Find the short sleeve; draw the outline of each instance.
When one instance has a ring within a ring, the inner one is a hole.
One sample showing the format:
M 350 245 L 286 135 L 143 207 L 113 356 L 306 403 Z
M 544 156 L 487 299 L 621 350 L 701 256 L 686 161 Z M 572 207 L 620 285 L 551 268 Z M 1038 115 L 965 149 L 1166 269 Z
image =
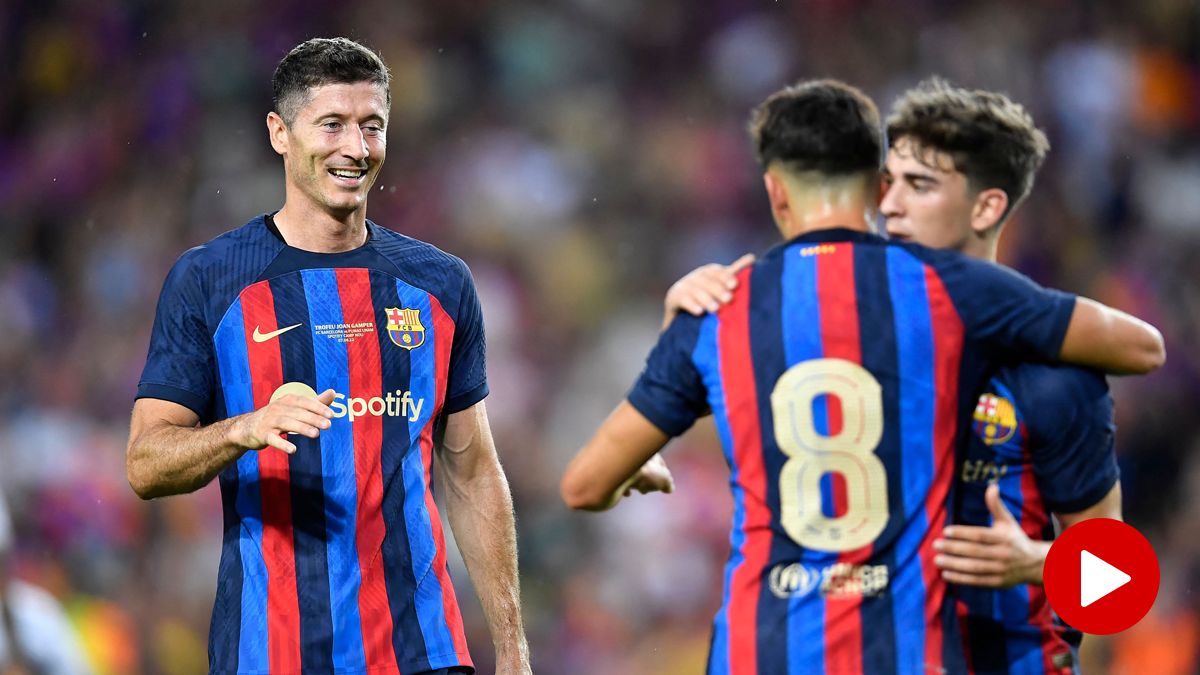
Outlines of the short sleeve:
M 445 413 L 452 413 L 467 409 L 485 398 L 489 392 L 486 376 L 485 338 L 482 310 L 472 276 L 465 263 L 455 258 L 462 271 L 462 279 L 455 322 L 455 330 L 450 357 L 447 392 L 444 408 Z
M 1062 366 L 1037 368 L 1023 383 L 1024 402 L 1028 409 L 1026 421 L 1034 473 L 1038 487 L 1048 508 L 1055 513 L 1074 513 L 1095 505 L 1110 491 L 1120 477 L 1114 449 L 1113 403 L 1104 376 L 1086 369 Z
M 171 401 L 187 407 L 205 420 L 211 410 L 215 387 L 215 360 L 213 344 L 204 315 L 208 301 L 197 268 L 191 263 L 194 249 L 181 256 L 167 276 L 160 294 L 150 340 L 146 364 L 139 382 L 136 398 L 153 398 Z
M 628 395 L 629 403 L 664 433 L 672 437 L 682 434 L 700 417 L 707 413 L 708 408 L 705 385 L 692 357 L 700 332 L 700 327 L 705 319 L 682 314 L 677 316 L 662 335 L 649 356 L 644 370 Z
M 963 322 L 968 339 L 981 343 L 1004 354 L 1027 360 L 1057 361 L 1075 305 L 1075 295 L 1042 287 L 1020 273 L 993 263 L 969 259 L 959 254 L 947 254 L 953 257 L 942 257 L 935 267 L 942 278 Z

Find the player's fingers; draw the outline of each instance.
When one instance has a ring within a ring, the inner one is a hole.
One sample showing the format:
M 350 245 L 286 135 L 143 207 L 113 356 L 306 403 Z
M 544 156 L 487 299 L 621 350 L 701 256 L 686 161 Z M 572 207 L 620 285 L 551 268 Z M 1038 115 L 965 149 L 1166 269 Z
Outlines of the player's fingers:
M 756 259 L 755 253 L 747 253 L 739 258 L 727 268 L 731 275 L 752 264 Z M 737 283 L 735 277 L 732 281 L 732 285 L 728 286 L 732 289 L 736 287 Z
M 935 550 L 949 555 L 980 559 L 1006 560 L 1008 549 L 1001 545 L 994 545 L 952 540 L 942 540 L 940 545 L 935 542 Z
M 942 554 L 934 557 L 934 563 L 943 570 L 975 574 L 1003 574 L 1006 568 L 1004 564 L 994 560 L 955 556 Z
M 1005 539 L 1004 535 L 988 527 L 956 525 L 944 528 L 943 533 L 944 540 L 958 540 L 982 543 L 987 544 L 995 544 L 1003 542 Z
M 299 396 L 287 399 L 287 403 L 294 408 L 305 411 L 327 418 L 331 418 L 334 415 L 330 406 L 333 400 L 333 395 L 328 396 L 328 404 L 323 399 L 326 395 L 333 391 L 331 388 L 316 398 Z
M 942 577 L 946 582 L 956 584 L 989 588 L 1000 588 L 1004 586 L 1004 581 L 1002 576 L 996 575 L 984 575 L 968 574 L 951 571 L 942 571 Z
M 292 454 L 296 452 L 296 446 L 283 438 L 279 434 L 273 433 L 268 433 L 265 438 L 268 446 L 284 451 L 285 453 Z

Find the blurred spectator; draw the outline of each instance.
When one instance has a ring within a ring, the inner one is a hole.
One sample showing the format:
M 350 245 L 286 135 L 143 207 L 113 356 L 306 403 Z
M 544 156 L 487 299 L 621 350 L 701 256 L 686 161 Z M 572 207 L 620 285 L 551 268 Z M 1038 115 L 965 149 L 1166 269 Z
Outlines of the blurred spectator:
M 282 199 L 282 183 L 264 131 L 271 70 L 285 49 L 310 36 L 344 34 L 380 48 L 395 76 L 389 155 L 370 203 L 373 218 L 463 256 L 476 275 L 488 329 L 492 420 L 516 500 L 529 638 L 536 673 L 699 673 L 720 588 L 714 577 L 728 552 L 729 503 L 721 454 L 711 433 L 699 430 L 668 450 L 678 489 L 594 522 L 567 513 L 557 500 L 558 470 L 627 384 L 652 340 L 668 283 L 696 265 L 764 248 L 769 217 L 743 131 L 749 105 L 788 80 L 828 75 L 861 84 L 885 109 L 897 93 L 932 73 L 1008 93 L 1031 109 L 1053 145 L 1037 185 L 1008 231 L 1002 259 L 1041 282 L 1097 297 L 1155 322 L 1168 339 L 1169 363 L 1151 378 L 1113 379 L 1126 515 L 1158 545 L 1164 568 L 1176 570 L 1176 598 L 1159 617 L 1178 633 L 1132 631 L 1098 651 L 1097 673 L 1170 646 L 1184 669 L 1196 669 L 1200 555 L 1200 509 L 1193 508 L 1200 441 L 1200 273 L 1200 4 L 1173 0 L 1120 3 L 969 0 L 965 2 L 858 0 L 693 3 L 604 0 L 410 3 L 364 0 L 335 4 L 313 2 L 9 0 L 0 8 L 0 316 L 5 324 L 0 345 L 0 486 L 6 487 L 21 536 L 12 553 L 13 570 L 63 599 L 98 673 L 202 673 L 222 523 L 215 485 L 177 502 L 140 503 L 124 483 L 123 441 L 159 286 L 176 255 Z M 475 654 L 491 653 L 479 610 L 464 587 L 459 593 Z M 694 571 L 676 579 L 663 572 L 663 555 Z M 619 549 L 621 538 L 645 542 L 645 551 Z M 455 581 L 468 583 L 459 561 Z

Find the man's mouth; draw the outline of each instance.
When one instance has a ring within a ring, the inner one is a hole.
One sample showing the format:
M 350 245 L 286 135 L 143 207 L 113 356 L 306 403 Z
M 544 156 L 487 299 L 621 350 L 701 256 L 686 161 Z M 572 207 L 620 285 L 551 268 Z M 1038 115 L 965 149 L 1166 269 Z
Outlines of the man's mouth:
M 367 173 L 367 169 L 349 168 L 335 168 L 328 169 L 328 173 L 333 176 L 341 183 L 353 186 L 356 186 L 362 182 Z

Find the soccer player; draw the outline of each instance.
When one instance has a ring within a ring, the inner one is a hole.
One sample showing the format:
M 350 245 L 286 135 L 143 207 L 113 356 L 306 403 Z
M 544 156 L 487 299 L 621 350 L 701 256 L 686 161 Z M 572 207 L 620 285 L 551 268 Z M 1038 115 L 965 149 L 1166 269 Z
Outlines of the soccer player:
M 390 74 L 378 54 L 351 40 L 336 38 L 304 41 L 282 59 L 273 76 L 274 109 L 265 119 L 272 148 L 283 158 L 286 193 L 284 205 L 181 255 L 164 284 L 131 423 L 126 469 L 132 488 L 144 498 L 191 492 L 220 476 L 225 533 L 209 642 L 210 673 L 469 673 L 474 671 L 448 569 L 444 536 L 431 485 L 434 459 L 438 461 L 450 523 L 482 603 L 496 649 L 497 673 L 530 672 L 520 610 L 511 496 L 494 448 L 483 400 L 487 393 L 481 312 L 470 272 L 461 260 L 425 243 L 394 233 L 366 219 L 367 197 L 385 159 Z
M 1063 365 L 1016 363 L 1003 366 L 989 381 L 974 410 L 966 455 L 958 475 L 959 491 L 955 523 L 934 546 L 941 553 L 935 559 L 947 581 L 965 585 L 957 591 L 965 627 L 968 660 L 974 673 L 1077 673 L 1079 633 L 1055 619 L 1041 586 L 1043 560 L 1055 533 L 1051 513 L 1066 527 L 1090 517 L 1121 518 L 1118 472 L 1113 445 L 1113 410 L 1105 378 L 1095 371 Z M 1028 193 L 1049 144 L 1022 107 L 999 93 L 967 90 L 934 78 L 903 94 L 886 122 L 890 144 L 884 171 L 886 189 L 881 205 L 889 235 L 995 262 L 1002 226 Z
M 969 448 L 959 472 L 960 503 L 945 539 L 933 542 L 941 554 L 934 559 L 948 581 L 976 587 L 1009 589 L 1001 592 L 963 588 L 959 593 L 971 666 L 975 673 L 1077 673 L 1079 633 L 1054 619 L 1041 588 L 1018 586 L 1025 583 L 1041 584 L 1043 562 L 1054 534 L 1050 511 L 1065 527 L 1091 517 L 1121 518 L 1119 483 L 1113 441 L 1112 403 L 1102 374 L 1066 365 L 1025 364 L 1005 366 L 991 379 L 977 403 L 969 430 Z M 994 263 L 1001 227 L 1028 192 L 1049 144 L 1022 107 L 1000 94 L 960 89 L 935 78 L 902 95 L 887 124 L 891 146 L 884 171 L 887 188 L 881 206 L 892 237 L 953 250 Z M 665 303 L 667 320 L 680 310 L 699 315 L 728 301 L 742 259 L 732 266 L 710 265 L 698 268 L 671 287 Z
M 563 498 L 573 508 L 604 509 L 616 503 L 628 488 L 651 489 L 664 482 L 661 467 L 641 468 L 663 445 L 711 408 L 730 465 L 735 511 L 723 606 L 715 619 L 709 673 L 887 673 L 960 672 L 966 667 L 954 612 L 934 560 L 933 540 L 947 523 L 958 421 L 966 417 L 992 365 L 1020 353 L 1142 373 L 1163 361 L 1161 338 L 1151 326 L 1091 301 L 1044 289 L 1008 270 L 951 253 L 883 239 L 868 232 L 878 200 L 878 164 L 882 145 L 876 107 L 859 91 L 836 81 L 815 81 L 777 91 L 755 111 L 750 128 L 775 222 L 786 240 L 739 274 L 731 304 L 704 318 L 680 314 L 662 334 L 638 383 L 571 463 L 562 480 Z

